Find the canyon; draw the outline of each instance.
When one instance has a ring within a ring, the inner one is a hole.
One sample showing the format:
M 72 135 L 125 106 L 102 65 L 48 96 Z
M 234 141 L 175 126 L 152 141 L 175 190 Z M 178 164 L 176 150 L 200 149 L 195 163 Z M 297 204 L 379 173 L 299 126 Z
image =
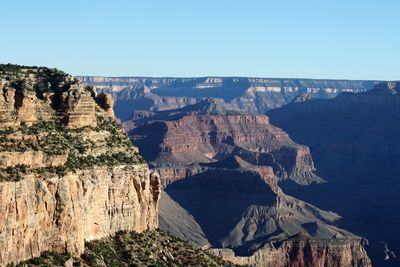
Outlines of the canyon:
M 0 266 L 42 256 L 33 261 L 50 261 L 53 254 L 75 263 L 106 262 L 98 252 L 111 253 L 104 247 L 93 248 L 106 242 L 111 246 L 122 246 L 121 236 L 140 247 L 144 239 L 171 240 L 164 244 L 167 252 L 176 237 L 187 241 L 199 248 L 180 243 L 179 247 L 193 259 L 200 256 L 224 266 L 222 259 L 240 265 L 263 266 L 369 266 L 373 264 L 396 266 L 396 233 L 390 226 L 396 224 L 397 216 L 388 217 L 398 204 L 395 196 L 397 185 L 395 177 L 398 167 L 395 141 L 399 84 L 395 83 L 378 83 L 374 81 L 334 81 L 287 79 L 221 78 L 80 78 L 94 87 L 55 69 L 9 65 L 0 65 L 0 131 L 1 135 L 0 168 Z M 179 262 L 169 253 L 158 256 L 157 262 Z M 375 234 L 376 226 L 359 223 L 366 218 L 386 227 Z M 125 251 L 124 265 L 139 260 L 132 252 Z M 142 237 L 120 231 L 145 232 Z M 372 187 L 381 198 L 377 202 L 373 197 Z M 169 233 L 153 232 L 158 228 Z
M 88 84 L 93 85 L 97 91 L 102 91 L 112 94 L 116 100 L 114 109 L 118 118 L 122 120 L 130 119 L 132 111 L 137 110 L 158 111 L 179 108 L 199 102 L 207 98 L 216 98 L 222 100 L 225 107 L 232 110 L 239 110 L 251 114 L 263 114 L 268 110 L 286 105 L 299 95 L 308 93 L 315 98 L 332 98 L 343 92 L 362 92 L 370 90 L 379 81 L 333 80 L 291 79 L 265 78 L 225 77 L 179 78 L 123 77 L 79 76 L 77 78 Z
M 358 94 L 344 93 L 331 100 L 311 100 L 299 101 L 278 109 L 269 111 L 268 115 L 274 124 L 286 130 L 295 141 L 309 146 L 319 174 L 326 179 L 327 183 L 304 188 L 292 183 L 281 182 L 282 188 L 290 194 L 296 196 L 322 208 L 332 210 L 341 214 L 343 218 L 339 225 L 368 239 L 371 245 L 367 246 L 368 253 L 376 266 L 399 266 L 398 256 L 400 252 L 399 242 L 400 234 L 398 226 L 400 221 L 398 210 L 400 204 L 398 196 L 400 185 L 398 180 L 400 148 L 397 140 L 400 133 L 399 123 L 400 117 L 400 82 L 385 82 L 378 85 L 372 90 Z
M 318 176 L 308 147 L 296 143 L 282 130 L 270 124 L 268 116 L 256 115 L 227 109 L 221 100 L 206 99 L 200 102 L 178 109 L 162 111 L 134 111 L 130 120 L 123 121 L 123 127 L 129 131 L 129 137 L 139 150 L 152 170 L 160 174 L 161 182 L 165 189 L 161 196 L 159 216 L 160 228 L 204 248 L 208 248 L 225 259 L 238 264 L 248 264 L 257 266 L 274 265 L 280 260 L 274 261 L 275 257 L 282 260 L 278 266 L 301 266 L 308 261 L 311 266 L 346 266 L 350 262 L 355 266 L 370 266 L 371 263 L 363 247 L 364 239 L 336 226 L 342 217 L 335 212 L 326 211 L 285 193 L 278 185 L 283 181 L 290 181 L 300 186 L 306 187 L 326 183 L 324 179 Z M 304 251 L 315 250 L 315 253 L 297 252 L 300 244 L 292 237 L 300 234 L 306 237 Z M 311 255 L 320 255 L 320 251 L 331 251 L 319 258 Z

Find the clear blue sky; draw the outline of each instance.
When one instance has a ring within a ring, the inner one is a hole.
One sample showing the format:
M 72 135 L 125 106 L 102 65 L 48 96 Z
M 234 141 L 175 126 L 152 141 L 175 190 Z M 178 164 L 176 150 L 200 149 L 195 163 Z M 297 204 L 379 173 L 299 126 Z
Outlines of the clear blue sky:
M 129 0 L 35 0 L 10 0 L 1 2 L 0 23 L 1 27 L 0 62 L 57 67 L 75 75 L 144 76 L 238 76 L 283 77 L 333 78 L 399 80 L 400 76 L 400 1 L 396 0 L 233 0 Z

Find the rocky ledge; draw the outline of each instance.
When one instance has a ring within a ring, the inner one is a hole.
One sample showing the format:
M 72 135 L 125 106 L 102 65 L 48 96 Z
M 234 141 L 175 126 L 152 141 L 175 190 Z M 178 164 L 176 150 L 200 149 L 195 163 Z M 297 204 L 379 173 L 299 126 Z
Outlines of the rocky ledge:
M 357 267 L 368 267 L 372 266 L 370 261 L 366 254 L 364 249 L 359 240 L 356 239 L 349 241 L 349 239 L 326 240 L 314 239 L 300 233 L 286 240 L 275 240 L 267 243 L 262 247 L 253 252 L 251 256 L 239 256 L 231 249 L 211 249 L 210 252 L 226 260 L 239 265 L 246 265 L 260 267 L 264 266 L 285 267 L 319 266 L 342 267 L 354 266 Z
M 74 78 L 58 70 L 43 68 L 8 65 L 0 65 L 0 265 L 16 262 L 39 256 L 45 251 L 68 253 L 79 256 L 84 250 L 84 242 L 105 237 L 122 230 L 142 231 L 158 227 L 157 208 L 160 191 L 159 177 L 149 171 L 148 167 L 115 120 L 113 115 L 111 98 L 104 94 L 96 94 L 91 87 L 85 86 Z
M 165 232 L 158 230 L 154 230 L 141 233 L 122 231 L 118 232 L 115 236 L 103 238 L 98 240 L 85 243 L 85 253 L 78 257 L 72 257 L 66 253 L 61 254 L 55 253 L 44 253 L 41 257 L 35 258 L 17 265 L 17 267 L 39 267 L 74 266 L 88 267 L 97 266 L 177 266 L 220 266 L 231 267 L 238 266 L 229 263 L 210 253 L 199 248 L 194 247 L 187 243 Z

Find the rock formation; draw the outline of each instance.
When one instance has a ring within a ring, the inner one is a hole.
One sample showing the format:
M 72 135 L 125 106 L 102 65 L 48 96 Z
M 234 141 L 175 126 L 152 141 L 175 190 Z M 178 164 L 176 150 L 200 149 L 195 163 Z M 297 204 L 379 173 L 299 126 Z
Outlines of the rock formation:
M 398 196 L 400 185 L 398 178 L 400 171 L 399 165 L 400 147 L 398 140 L 400 133 L 400 82 L 386 82 L 378 85 L 372 90 L 364 93 L 354 94 L 350 93 L 342 94 L 331 100 L 311 100 L 290 104 L 280 109 L 268 111 L 268 115 L 273 123 L 288 132 L 293 139 L 309 146 L 320 174 L 328 183 L 311 187 L 298 187 L 292 184 L 281 184 L 286 192 L 308 201 L 320 207 L 339 212 L 343 217 L 340 225 L 345 228 L 368 238 L 371 244 L 367 247 L 373 263 L 378 266 L 399 266 L 400 262 L 395 256 L 400 254 L 400 248 L 399 244 L 400 236 L 399 225 L 400 217 L 397 211 L 400 204 Z
M 195 103 L 209 97 L 222 99 L 224 105 L 230 109 L 240 110 L 252 114 L 264 114 L 266 110 L 282 106 L 292 101 L 296 96 L 307 93 L 317 98 L 331 98 L 343 92 L 360 92 L 370 90 L 378 82 L 372 81 L 325 80 L 293 79 L 246 78 L 222 78 L 216 77 L 194 78 L 151 78 L 129 77 L 97 77 L 87 76 L 78 78 L 86 83 L 94 86 L 97 90 L 112 93 L 116 100 L 115 110 L 117 117 L 123 120 L 128 119 L 134 110 L 156 111 L 174 109 Z
M 357 239 L 353 241 L 343 240 L 330 240 L 312 239 L 300 233 L 286 240 L 274 240 L 267 243 L 257 250 L 250 256 L 239 256 L 235 255 L 234 251 L 230 249 L 212 249 L 211 252 L 228 261 L 241 265 L 246 265 L 258 267 L 268 266 L 281 267 L 293 267 L 314 266 L 321 267 L 325 266 L 338 267 L 359 266 L 357 267 L 372 266 L 370 261 L 365 255 L 364 249 Z
M 206 167 L 215 167 L 219 164 L 223 166 L 235 156 L 250 165 L 268 166 L 274 169 L 274 175 L 282 179 L 292 179 L 301 184 L 307 184 L 324 181 L 312 172 L 315 170 L 308 148 L 292 141 L 286 133 L 270 124 L 267 116 L 259 115 L 245 115 L 238 112 L 227 110 L 213 99 L 208 99 L 196 104 L 177 110 L 158 112 L 151 116 L 134 121 L 136 125 L 143 124 L 130 132 L 131 139 L 139 146 L 146 160 L 152 164 L 158 166 L 158 170 L 163 173 L 163 181 L 164 185 L 175 180 L 165 180 L 173 173 L 177 174 L 176 179 L 184 178 L 187 172 L 194 175 Z M 193 164 L 199 164 L 204 168 L 189 166 Z M 166 171 L 161 169 L 171 169 Z
M 158 227 L 158 199 L 160 195 L 160 184 L 158 175 L 150 172 L 147 166 L 112 115 L 112 101 L 103 95 L 96 96 L 92 88 L 84 85 L 76 79 L 57 70 L 43 68 L 8 65 L 0 65 L 0 227 L 0 266 L 39 256 L 43 251 L 65 252 L 79 256 L 84 250 L 85 241 L 106 237 L 120 230 L 144 231 Z
M 151 167 L 160 174 L 165 191 L 160 201 L 160 227 L 180 237 L 203 247 L 231 248 L 238 255 L 247 255 L 251 252 L 274 254 L 274 250 L 265 251 L 262 247 L 265 242 L 277 239 L 287 241 L 294 251 L 297 245 L 288 238 L 303 231 L 311 240 L 331 240 L 333 246 L 329 249 L 335 250 L 333 239 L 337 239 L 344 244 L 336 253 L 332 258 L 337 256 L 335 264 L 349 260 L 357 261 L 362 258 L 360 266 L 368 266 L 369 259 L 361 245 L 353 250 L 360 253 L 353 253 L 352 244 L 361 243 L 361 238 L 335 226 L 340 217 L 338 214 L 322 210 L 310 204 L 287 195 L 279 188 L 279 183 L 286 180 L 304 186 L 324 183 L 323 179 L 316 175 L 313 161 L 308 147 L 296 143 L 282 130 L 270 124 L 267 116 L 259 115 L 246 115 L 239 112 L 228 110 L 218 101 L 208 99 L 194 105 L 190 105 L 177 110 L 154 112 L 145 116 L 134 116 L 131 121 L 137 127 L 129 132 L 131 140 L 136 144 Z M 241 262 L 232 257 L 233 262 L 263 265 L 270 262 L 266 259 L 258 257 Z M 317 262 L 317 258 L 313 255 L 299 253 L 298 258 L 304 261 Z M 287 249 L 276 252 L 282 257 L 286 257 Z M 328 245 L 315 251 L 324 250 Z M 283 265 L 291 260 L 282 261 Z

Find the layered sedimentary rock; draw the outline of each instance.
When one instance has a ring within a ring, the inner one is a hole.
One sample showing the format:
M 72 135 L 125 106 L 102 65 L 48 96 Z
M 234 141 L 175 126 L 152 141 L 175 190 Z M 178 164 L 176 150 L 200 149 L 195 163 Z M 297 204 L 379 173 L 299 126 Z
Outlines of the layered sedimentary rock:
M 0 192 L 1 200 L 0 209 L 1 213 L 0 220 L 0 245 L 1 249 L 0 256 L 1 264 L 9 262 L 17 262 L 28 258 L 40 256 L 42 251 L 68 252 L 74 255 L 78 255 L 84 252 L 84 242 L 90 240 L 101 238 L 112 234 L 120 230 L 130 230 L 140 232 L 157 227 L 157 199 L 152 198 L 158 194 L 158 189 L 152 187 L 149 177 L 149 172 L 145 166 L 138 165 L 134 167 L 118 166 L 111 169 L 107 167 L 97 167 L 90 170 L 83 170 L 61 176 L 45 174 L 46 178 L 41 175 L 24 175 L 21 181 L 0 183 Z
M 106 237 L 120 230 L 144 231 L 158 227 L 158 199 L 160 195 L 160 184 L 158 175 L 150 172 L 147 166 L 112 115 L 112 101 L 103 95 L 97 96 L 91 88 L 83 85 L 77 80 L 57 70 L 9 65 L 0 65 L 0 192 L 0 266 L 39 256 L 43 251 L 66 252 L 76 256 L 83 253 L 85 241 Z
M 178 111 L 156 112 L 154 116 L 145 118 L 147 122 L 130 132 L 131 140 L 140 147 L 146 159 L 160 170 L 161 166 L 166 168 L 183 167 L 193 164 L 202 164 L 203 167 L 221 164 L 229 164 L 229 160 L 235 155 L 249 164 L 261 166 L 269 166 L 273 167 L 275 175 L 283 179 L 290 178 L 299 183 L 306 184 L 323 181 L 313 173 L 315 169 L 308 147 L 294 143 L 284 131 L 270 124 L 267 116 L 259 115 L 247 115 L 227 110 L 216 101 L 209 99 L 198 104 L 186 107 Z M 176 174 L 180 177 L 184 171 L 175 169 Z M 190 166 L 193 170 L 192 173 L 197 173 L 199 168 Z
M 67 162 L 68 158 L 68 154 L 63 154 L 55 155 L 47 153 L 43 153 L 42 151 L 36 151 L 32 150 L 32 151 L 17 152 L 13 152 L 7 151 L 0 152 L 0 168 L 15 167 L 21 165 L 26 165 L 37 168 L 46 167 L 52 167 L 63 166 Z
M 356 94 L 347 93 L 330 100 L 310 100 L 290 104 L 281 109 L 271 110 L 268 114 L 272 122 L 287 131 L 293 139 L 309 146 L 319 172 L 328 182 L 322 186 L 317 186 L 310 188 L 298 187 L 291 184 L 284 185 L 285 190 L 320 207 L 340 212 L 343 216 L 341 225 L 347 229 L 361 234 L 370 240 L 368 250 L 375 265 L 380 266 L 399 266 L 399 261 L 397 256 L 400 252 L 399 242 L 400 238 L 399 225 L 400 217 L 397 211 L 400 204 L 398 196 L 400 185 L 398 178 L 400 173 L 399 163 L 400 147 L 398 140 L 400 133 L 400 82 L 388 82 L 377 85 L 374 89 L 364 93 Z
M 66 114 L 67 126 L 70 128 L 78 128 L 82 127 L 87 126 L 95 127 L 97 123 L 95 112 L 96 103 L 93 97 L 93 92 L 89 92 L 80 90 L 79 91 L 80 85 L 73 84 L 67 92 L 63 93 L 61 97 L 62 105 L 66 105 Z
M 54 70 L 51 74 L 51 70 L 37 68 L 23 69 L 19 72 L 6 67 L 2 67 L 0 89 L 2 93 L 0 97 L 1 111 L 0 120 L 2 128 L 13 126 L 18 126 L 22 123 L 30 125 L 39 121 L 51 121 L 56 119 L 64 121 L 69 128 L 77 128 L 85 126 L 96 126 L 97 123 L 95 113 L 96 102 L 93 96 L 95 94 L 92 88 L 83 86 L 79 81 L 61 72 Z M 107 108 L 112 110 L 112 107 Z
M 116 100 L 115 110 L 118 118 L 124 120 L 129 118 L 132 111 L 140 109 L 151 111 L 174 109 L 198 102 L 208 97 L 218 98 L 222 99 L 225 106 L 231 109 L 239 110 L 254 114 L 264 114 L 266 110 L 282 106 L 290 102 L 297 96 L 304 93 L 308 93 L 317 98 L 331 98 L 343 92 L 360 92 L 370 90 L 377 82 L 371 81 L 327 80 L 295 79 L 244 78 L 222 78 L 216 77 L 194 78 L 154 78 L 132 77 L 100 77 L 86 76 L 78 78 L 86 83 L 94 86 L 98 90 L 113 93 Z
M 287 195 L 279 188 L 279 182 L 287 180 L 303 186 L 324 183 L 324 180 L 316 175 L 313 161 L 308 147 L 296 143 L 282 130 L 270 124 L 267 116 L 245 114 L 227 109 L 218 101 L 209 98 L 199 103 L 176 110 L 157 112 L 143 116 L 134 116 L 130 122 L 137 127 L 129 132 L 131 140 L 137 145 L 152 168 L 160 174 L 165 191 L 160 203 L 160 227 L 196 244 L 205 247 L 229 248 L 241 255 L 263 250 L 263 243 L 276 239 L 285 240 L 302 231 L 311 239 L 332 241 L 332 251 L 335 245 L 333 239 L 340 239 L 344 245 L 337 254 L 333 265 L 357 260 L 361 257 L 365 263 L 369 262 L 368 257 L 360 244 L 360 253 L 349 257 L 345 250 L 355 242 L 361 242 L 360 238 L 345 230 L 338 228 L 335 224 L 341 219 L 338 214 L 322 210 L 310 204 Z M 250 259 L 246 262 L 263 266 L 270 263 L 270 259 L 257 256 L 256 259 Z M 299 254 L 298 259 L 311 262 L 318 261 L 315 255 Z M 282 261 L 281 267 L 292 260 Z M 266 254 L 275 252 L 270 249 Z M 283 251 L 278 252 L 283 257 Z
M 275 240 L 267 243 L 255 251 L 249 256 L 237 256 L 233 250 L 229 249 L 212 249 L 211 252 L 228 261 L 241 265 L 257 266 L 292 267 L 312 266 L 321 267 L 325 266 L 340 267 L 357 266 L 361 267 L 368 266 L 372 266 L 370 261 L 366 256 L 365 250 L 358 240 L 343 240 L 339 239 L 331 240 L 322 240 L 312 239 L 302 234 L 298 234 L 284 241 L 279 240 Z

